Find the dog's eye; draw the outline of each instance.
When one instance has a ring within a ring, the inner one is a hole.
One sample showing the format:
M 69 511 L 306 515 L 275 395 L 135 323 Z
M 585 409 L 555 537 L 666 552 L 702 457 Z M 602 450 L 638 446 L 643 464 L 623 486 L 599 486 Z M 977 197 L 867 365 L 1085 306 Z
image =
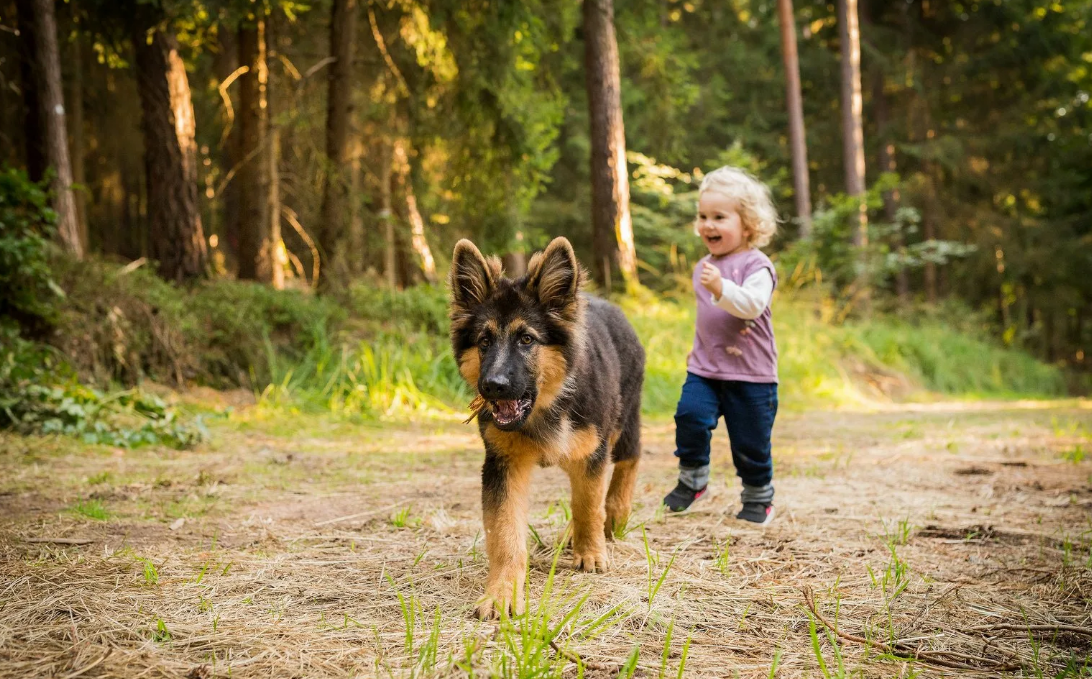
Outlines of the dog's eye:
M 534 338 L 529 334 L 523 334 L 519 339 L 519 343 L 522 345 L 527 346 L 534 342 Z
M 484 350 L 489 348 L 492 344 L 492 340 L 488 338 L 484 338 L 479 341 L 479 347 Z

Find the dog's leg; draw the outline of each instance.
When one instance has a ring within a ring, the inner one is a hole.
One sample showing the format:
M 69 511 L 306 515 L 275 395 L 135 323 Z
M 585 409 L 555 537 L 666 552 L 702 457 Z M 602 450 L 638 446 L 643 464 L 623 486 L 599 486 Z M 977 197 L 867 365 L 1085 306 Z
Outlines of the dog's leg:
M 604 527 L 605 538 L 612 541 L 617 531 L 623 530 L 628 522 L 631 506 L 633 491 L 636 481 L 639 458 L 633 458 L 615 463 L 606 499 L 606 519 Z
M 482 497 L 486 547 L 489 571 L 484 595 L 477 604 L 478 618 L 489 619 L 506 614 L 521 614 L 524 610 L 524 587 L 527 563 L 527 520 L 530 478 L 534 463 L 530 456 L 512 457 L 498 455 L 487 446 L 486 458 L 482 473 Z
M 572 490 L 573 564 L 575 569 L 593 572 L 606 570 L 609 566 L 605 538 L 602 528 L 606 519 L 605 501 L 608 481 L 605 444 L 601 444 L 591 456 L 562 464 L 570 478 Z

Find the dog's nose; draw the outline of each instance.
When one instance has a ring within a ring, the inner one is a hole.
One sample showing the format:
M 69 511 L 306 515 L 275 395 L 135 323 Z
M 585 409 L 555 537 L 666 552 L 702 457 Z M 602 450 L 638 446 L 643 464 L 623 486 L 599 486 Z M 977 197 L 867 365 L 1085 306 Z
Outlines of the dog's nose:
M 498 373 L 498 374 L 487 375 L 482 384 L 482 394 L 486 399 L 491 400 L 502 399 L 509 395 L 512 386 L 511 381 L 508 375 Z

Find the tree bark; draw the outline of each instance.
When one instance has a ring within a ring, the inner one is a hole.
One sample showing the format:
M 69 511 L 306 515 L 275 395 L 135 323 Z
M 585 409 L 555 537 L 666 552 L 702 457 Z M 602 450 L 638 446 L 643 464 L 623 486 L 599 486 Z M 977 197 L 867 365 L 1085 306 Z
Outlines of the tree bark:
M 222 243 L 221 249 L 233 262 L 237 262 L 239 255 L 239 204 L 238 179 L 234 178 L 222 188 L 218 197 L 219 209 L 214 211 L 220 220 L 216 224 Z M 232 105 L 225 104 L 222 116 L 222 122 L 225 132 L 221 137 L 218 150 L 219 156 L 218 160 L 223 173 L 230 173 L 239 163 L 239 134 L 237 113 Z M 235 32 L 224 25 L 220 25 L 217 32 L 218 50 L 213 62 L 213 70 L 220 86 L 234 74 L 239 65 L 239 57 Z M 230 97 L 225 88 L 224 93 L 230 103 Z M 210 231 L 214 230 L 210 224 Z
M 161 277 L 178 282 L 206 276 L 207 252 L 198 203 L 195 127 L 194 111 L 186 73 L 175 36 L 160 26 L 162 15 L 148 7 L 138 13 L 133 29 L 137 81 L 141 101 L 151 256 L 158 261 Z
M 269 242 L 267 210 L 268 202 L 265 185 L 266 166 L 260 157 L 263 143 L 264 116 L 262 77 L 266 67 L 262 33 L 264 29 L 261 20 L 240 26 L 237 39 L 240 64 L 248 66 L 248 71 L 239 78 L 240 88 L 238 120 L 239 132 L 239 161 L 237 174 L 239 207 L 237 231 L 239 238 L 238 278 L 245 280 L 266 280 L 271 269 L 268 259 Z
M 872 99 L 879 143 L 878 156 L 879 167 L 885 172 L 897 172 L 894 144 L 889 139 L 888 127 L 890 119 L 890 109 L 888 97 L 885 88 L 885 79 L 883 71 L 878 68 L 874 70 Z M 894 224 L 897 219 L 897 213 L 900 196 L 897 188 L 883 192 L 884 214 L 888 223 Z M 906 305 L 909 301 L 909 282 L 906 267 L 900 267 L 894 272 L 896 293 L 900 303 Z M 891 244 L 892 248 L 900 253 L 905 253 L 905 240 L 902 233 L 896 233 Z
M 17 24 L 19 36 L 20 77 L 24 109 L 24 145 L 25 161 L 29 178 L 38 183 L 44 176 L 47 165 L 45 154 L 44 134 L 40 117 L 39 88 L 37 81 L 36 53 L 37 35 L 34 17 L 34 0 L 16 0 L 17 16 Z
M 866 205 L 864 201 L 865 185 L 865 165 L 862 120 L 862 95 L 860 73 L 860 35 L 857 6 L 857 0 L 837 0 L 838 19 L 840 31 L 842 74 L 841 92 L 845 173 L 847 194 L 861 197 L 857 226 L 853 234 L 853 244 L 860 249 L 868 245 Z
M 803 115 L 802 100 L 794 16 L 792 0 L 778 0 L 779 17 L 783 58 L 786 72 L 786 96 L 790 127 L 790 139 L 793 169 L 795 206 L 799 222 L 799 238 L 808 239 L 811 235 L 811 206 L 805 128 Z
M 79 187 L 73 189 L 80 242 L 85 253 L 89 251 L 89 235 L 86 205 L 86 187 L 83 103 L 83 64 L 82 41 L 77 33 L 76 39 L 71 42 L 71 52 L 72 74 L 68 102 L 71 115 L 69 120 L 70 130 L 70 144 L 73 182 Z M 71 0 L 72 14 L 77 15 L 76 0 Z
M 266 109 L 265 116 L 267 142 L 264 149 L 267 170 L 268 190 L 267 214 L 269 221 L 269 227 L 271 254 L 271 271 L 270 280 L 273 288 L 279 290 L 284 289 L 286 269 L 288 265 L 288 259 L 281 231 L 281 209 L 279 164 L 280 148 L 280 137 L 275 118 L 272 65 L 276 58 L 275 29 L 274 15 L 272 11 L 266 20 L 264 34 L 266 63 L 265 92 Z
M 415 195 L 410 174 L 410 165 L 405 149 L 405 142 L 400 139 L 395 142 L 394 149 L 394 160 L 396 167 L 396 172 L 406 205 L 407 216 L 411 229 L 411 245 L 418 258 L 422 274 L 428 283 L 434 285 L 438 280 L 435 262 L 425 235 L 424 221 L 418 209 Z
M 349 214 L 347 246 L 348 251 L 347 255 L 349 270 L 355 277 L 364 273 L 366 260 L 365 255 L 365 227 L 362 206 L 362 198 L 364 182 L 363 162 L 364 158 L 364 136 L 355 124 L 351 133 L 350 150 L 350 192 L 348 204 Z
M 326 148 L 327 164 L 320 224 L 318 231 L 319 250 L 329 263 L 345 245 L 341 242 L 346 238 L 348 211 L 347 204 L 350 175 L 350 147 L 348 143 L 348 134 L 353 105 L 351 94 L 353 71 L 353 53 L 355 40 L 356 0 L 334 0 L 331 14 L 330 33 L 330 54 L 335 60 L 328 69 L 328 110 L 326 126 Z M 324 271 L 333 271 L 328 265 Z
M 84 256 L 72 187 L 72 173 L 69 153 L 60 60 L 53 0 L 32 0 L 29 8 L 31 25 L 31 78 L 37 97 L 37 117 L 43 145 L 45 163 L 55 171 L 52 186 L 52 206 L 57 215 L 58 237 L 65 250 L 79 260 Z
M 385 139 L 381 145 L 379 180 L 379 205 L 378 216 L 384 235 L 384 272 L 388 288 L 394 290 L 397 286 L 397 276 L 396 265 L 397 245 L 395 237 L 391 193 L 393 145 Z
M 616 262 L 628 291 L 638 285 L 635 249 L 629 203 L 629 191 L 623 118 L 620 100 L 620 64 L 613 20 L 613 0 L 584 0 L 583 7 L 586 82 L 590 116 L 593 248 L 595 259 L 593 269 L 600 284 L 609 290 L 612 265 Z

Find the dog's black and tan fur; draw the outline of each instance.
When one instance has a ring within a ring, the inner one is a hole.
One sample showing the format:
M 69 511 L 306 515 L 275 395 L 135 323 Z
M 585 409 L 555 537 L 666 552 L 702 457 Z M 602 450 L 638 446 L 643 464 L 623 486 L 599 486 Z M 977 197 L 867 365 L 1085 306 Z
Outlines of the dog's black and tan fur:
M 485 449 L 482 497 L 489 571 L 485 594 L 476 609 L 479 617 L 492 617 L 504 612 L 522 613 L 527 553 L 526 541 L 530 475 L 535 466 L 558 465 L 567 472 L 572 485 L 573 547 L 574 567 L 588 571 L 603 571 L 609 564 L 605 541 L 628 520 L 639 455 L 640 403 L 645 354 L 633 329 L 619 309 L 605 301 L 579 293 L 584 274 L 567 239 L 557 238 L 529 261 L 527 274 L 513 281 L 503 276 L 498 258 L 486 258 L 466 239 L 456 244 L 451 271 L 451 331 L 454 354 L 463 377 L 487 402 L 477 418 Z

